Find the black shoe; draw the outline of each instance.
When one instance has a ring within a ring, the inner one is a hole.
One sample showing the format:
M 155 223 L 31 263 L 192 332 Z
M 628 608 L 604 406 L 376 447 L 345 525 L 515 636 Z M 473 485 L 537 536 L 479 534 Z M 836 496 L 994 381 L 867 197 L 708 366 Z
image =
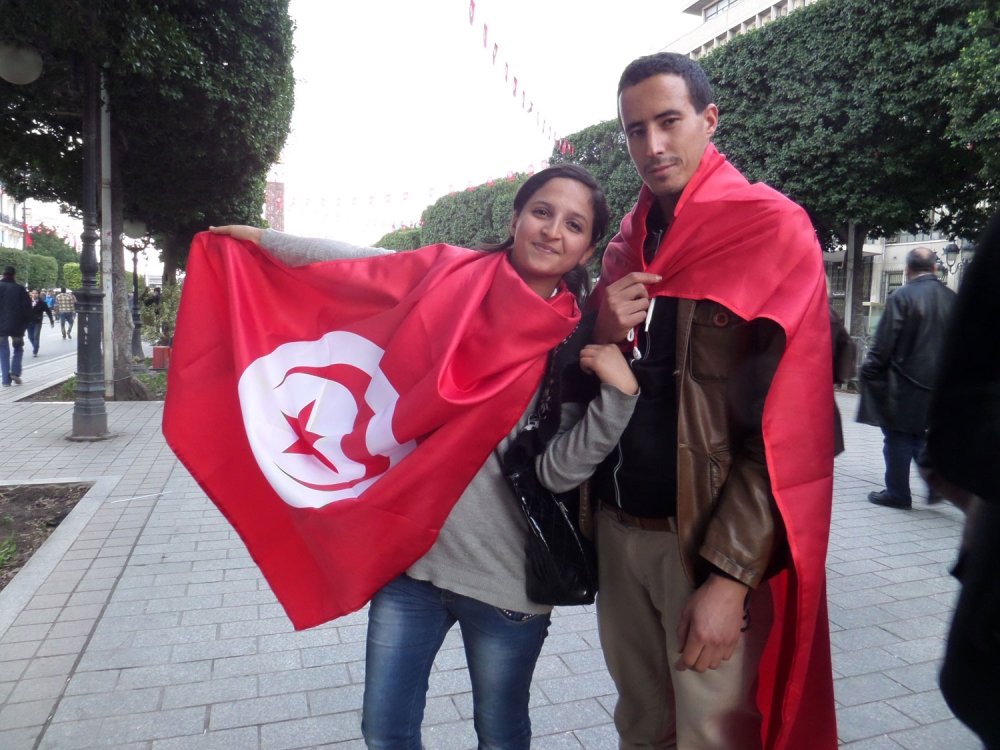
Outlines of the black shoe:
M 886 490 L 876 492 L 870 492 L 868 495 L 868 501 L 874 504 L 888 507 L 901 508 L 912 508 L 912 503 L 908 500 L 897 500 L 891 497 Z

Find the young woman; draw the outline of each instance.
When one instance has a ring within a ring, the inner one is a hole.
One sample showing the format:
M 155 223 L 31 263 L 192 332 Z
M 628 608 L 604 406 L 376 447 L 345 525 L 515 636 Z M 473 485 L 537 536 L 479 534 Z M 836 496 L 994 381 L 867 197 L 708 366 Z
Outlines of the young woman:
M 462 633 L 473 690 L 474 722 L 481 749 L 528 750 L 531 734 L 528 705 L 533 670 L 549 627 L 551 607 L 530 601 L 525 593 L 525 560 L 526 524 L 501 472 L 499 457 L 533 412 L 535 398 L 511 433 L 500 443 L 458 499 L 432 548 L 398 577 L 376 593 L 370 604 L 362 730 L 369 748 L 421 749 L 420 731 L 432 663 L 449 629 L 457 621 Z M 528 288 L 545 299 L 568 287 L 581 300 L 590 286 L 585 267 L 607 227 L 609 213 L 602 190 L 589 173 L 573 165 L 548 168 L 528 179 L 515 196 L 509 238 L 486 252 L 503 252 Z M 580 353 L 580 367 L 601 380 L 600 392 L 573 427 L 553 440 L 539 460 L 539 475 L 562 490 L 580 483 L 615 445 L 631 414 L 638 386 L 621 352 L 614 346 L 585 346 Z M 249 227 L 219 227 L 214 232 L 256 242 L 279 259 L 293 266 L 336 258 L 361 257 L 391 252 L 330 241 L 305 239 Z

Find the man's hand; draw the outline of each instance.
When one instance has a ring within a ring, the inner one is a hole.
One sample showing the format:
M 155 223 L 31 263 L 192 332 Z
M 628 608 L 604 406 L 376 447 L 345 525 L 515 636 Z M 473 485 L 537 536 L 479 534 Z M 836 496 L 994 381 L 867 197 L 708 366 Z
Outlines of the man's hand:
M 257 227 L 242 225 L 226 225 L 217 227 L 213 226 L 209 226 L 209 231 L 214 234 L 230 236 L 238 240 L 248 240 L 259 245 L 262 236 L 263 230 Z
M 659 282 L 662 276 L 643 272 L 631 272 L 606 288 L 595 326 L 595 344 L 617 343 L 624 340 L 629 330 L 641 324 L 644 320 L 650 303 L 647 285 Z
M 739 582 L 713 573 L 692 595 L 682 611 L 677 630 L 679 646 L 681 654 L 676 664 L 678 670 L 692 669 L 697 672 L 718 668 L 722 661 L 729 659 L 738 644 L 744 620 L 744 608 L 748 587 Z

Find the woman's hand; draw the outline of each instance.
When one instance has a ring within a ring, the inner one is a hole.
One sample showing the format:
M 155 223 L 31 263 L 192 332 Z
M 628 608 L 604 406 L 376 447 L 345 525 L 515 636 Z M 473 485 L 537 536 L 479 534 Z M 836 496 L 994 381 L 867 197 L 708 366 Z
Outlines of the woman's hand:
M 263 232 L 261 228 L 244 225 L 227 225 L 218 227 L 212 226 L 209 227 L 209 231 L 215 234 L 229 236 L 239 240 L 247 240 L 259 245 Z
M 586 372 L 595 374 L 602 382 L 615 387 L 624 393 L 631 395 L 637 394 L 639 390 L 638 382 L 618 346 L 614 344 L 591 344 L 582 349 L 580 355 L 580 367 Z

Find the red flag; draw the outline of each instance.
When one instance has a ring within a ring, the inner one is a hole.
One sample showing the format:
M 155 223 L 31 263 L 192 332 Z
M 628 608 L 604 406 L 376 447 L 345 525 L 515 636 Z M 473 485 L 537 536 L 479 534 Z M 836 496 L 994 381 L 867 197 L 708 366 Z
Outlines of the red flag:
M 579 314 L 568 291 L 544 301 L 526 287 L 502 253 L 484 254 L 443 245 L 398 254 L 288 268 L 247 243 L 203 233 L 194 239 L 176 331 L 163 429 L 172 449 L 240 534 L 297 629 L 315 625 L 362 607 L 375 592 L 429 549 L 455 501 L 500 439 L 514 426 L 538 384 L 547 352 L 570 332 Z
M 31 247 L 33 244 L 33 240 L 30 232 L 26 223 L 27 222 L 23 223 L 24 239 L 24 247 Z
M 825 584 L 825 562 L 832 506 L 833 460 L 833 408 L 829 314 L 821 254 L 810 219 L 803 209 L 762 183 L 751 184 L 709 143 L 697 169 L 678 199 L 671 226 L 651 263 L 646 265 L 642 251 L 648 213 L 656 199 L 645 185 L 634 208 L 625 218 L 603 256 L 601 281 L 590 301 L 598 305 L 608 284 L 636 269 L 661 274 L 664 279 L 650 287 L 650 295 L 715 300 L 745 319 L 768 318 L 782 327 L 787 344 L 768 392 L 763 414 L 763 435 L 771 484 L 786 534 L 791 562 L 766 582 L 773 602 L 773 620 L 759 670 L 757 701 L 763 717 L 762 738 L 766 750 L 835 748 L 837 744 Z

